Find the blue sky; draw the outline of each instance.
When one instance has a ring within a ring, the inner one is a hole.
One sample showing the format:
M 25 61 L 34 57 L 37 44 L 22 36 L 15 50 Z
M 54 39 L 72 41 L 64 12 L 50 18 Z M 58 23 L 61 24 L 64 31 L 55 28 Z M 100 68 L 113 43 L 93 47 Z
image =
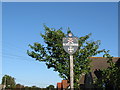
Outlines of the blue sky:
M 75 36 L 79 36 L 77 37 L 88 35 L 86 34 L 92 33 L 90 40 L 101 40 L 101 44 L 100 49 L 103 49 L 110 50 L 110 54 L 117 58 L 118 54 L 118 11 L 117 2 L 106 2 L 102 3 L 102 2 L 97 3 L 93 2 L 71 2 L 58 3 L 48 2 L 44 3 L 42 2 L 32 3 L 34 2 L 28 3 L 19 3 L 5 3 L 4 1 L 2 8 L 2 40 L 2 45 L 3 45 L 2 49 L 3 71 L 1 75 L 7 74 L 12 76 L 16 78 L 16 82 L 25 85 L 30 85 L 28 86 L 35 85 L 41 87 L 46 87 L 46 86 L 51 84 L 56 85 L 57 82 L 61 82 L 62 79 L 59 77 L 57 72 L 53 72 L 52 69 L 47 69 L 47 68 L 44 63 L 41 63 L 31 58 L 26 54 L 26 50 L 28 50 L 29 49 L 28 44 L 33 44 L 34 42 L 38 42 L 44 44 L 43 40 L 40 36 L 40 33 L 44 33 L 43 24 L 46 24 L 48 27 L 53 28 L 59 29 L 61 27 L 63 28 L 63 32 L 67 33 L 67 29 L 69 26 Z M 97 55 L 100 56 L 102 55 Z

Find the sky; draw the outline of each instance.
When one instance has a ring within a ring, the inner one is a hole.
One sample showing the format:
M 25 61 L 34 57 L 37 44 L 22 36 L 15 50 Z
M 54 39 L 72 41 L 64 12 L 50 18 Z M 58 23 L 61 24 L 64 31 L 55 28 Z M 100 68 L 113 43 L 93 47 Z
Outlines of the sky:
M 27 46 L 30 44 L 34 45 L 33 44 L 34 42 L 38 42 L 44 45 L 44 40 L 40 37 L 40 33 L 44 33 L 43 23 L 44 24 L 45 24 L 49 27 L 58 29 L 62 27 L 64 33 L 67 33 L 67 29 L 69 26 L 71 30 L 75 36 L 79 37 L 84 36 L 90 33 L 92 33 L 90 40 L 101 40 L 100 50 L 101 49 L 103 49 L 110 50 L 110 54 L 114 56 L 114 57 L 118 57 L 118 7 L 118 3 L 116 2 L 35 2 L 15 2 L 10 3 L 6 2 L 3 2 L 2 5 L 2 74 L 0 74 L 2 76 L 6 74 L 11 76 L 15 78 L 16 82 L 21 84 L 30 86 L 35 85 L 41 87 L 45 87 L 51 84 L 56 86 L 57 82 L 61 82 L 62 78 L 59 77 L 58 72 L 54 72 L 53 69 L 47 69 L 45 63 L 43 63 L 36 61 L 32 58 L 27 55 L 26 51 L 31 49 Z M 99 55 L 96 57 L 100 57 L 103 55 Z

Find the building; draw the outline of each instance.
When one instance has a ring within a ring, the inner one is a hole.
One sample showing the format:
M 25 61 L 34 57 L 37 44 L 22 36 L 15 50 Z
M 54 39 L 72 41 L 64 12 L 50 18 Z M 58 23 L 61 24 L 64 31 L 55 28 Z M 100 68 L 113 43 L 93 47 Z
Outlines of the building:
M 80 81 L 80 85 L 85 85 L 85 83 L 89 83 L 90 80 L 92 83 L 94 80 L 94 78 L 100 78 L 100 69 L 105 69 L 109 67 L 109 63 L 108 65 L 107 60 L 108 62 L 107 58 L 99 57 L 91 57 L 89 58 L 93 61 L 90 63 L 91 67 L 91 73 L 90 73 L 87 75 L 82 75 Z M 113 62 L 117 62 L 115 63 L 120 65 L 120 57 L 113 57 Z M 87 79 L 85 78 L 89 78 L 89 81 Z M 89 86 L 88 85 L 88 87 L 89 87 Z

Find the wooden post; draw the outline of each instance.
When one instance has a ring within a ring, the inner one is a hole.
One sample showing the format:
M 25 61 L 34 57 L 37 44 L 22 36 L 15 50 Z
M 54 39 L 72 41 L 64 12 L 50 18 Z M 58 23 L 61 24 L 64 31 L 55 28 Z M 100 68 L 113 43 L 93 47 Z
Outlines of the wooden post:
M 73 70 L 73 55 L 70 55 L 70 86 L 71 90 L 74 90 L 74 79 L 73 76 L 74 78 L 73 73 L 74 75 Z

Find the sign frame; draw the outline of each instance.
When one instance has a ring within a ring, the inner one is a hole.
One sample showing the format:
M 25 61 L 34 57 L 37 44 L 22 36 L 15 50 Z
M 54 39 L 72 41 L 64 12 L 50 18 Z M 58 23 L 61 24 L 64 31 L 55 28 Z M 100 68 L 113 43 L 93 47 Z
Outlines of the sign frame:
M 66 52 L 71 55 L 75 53 L 77 50 L 79 45 L 78 42 L 78 38 L 73 36 L 73 35 L 74 34 L 70 33 L 69 32 L 68 37 L 64 37 L 63 40 L 63 47 Z

